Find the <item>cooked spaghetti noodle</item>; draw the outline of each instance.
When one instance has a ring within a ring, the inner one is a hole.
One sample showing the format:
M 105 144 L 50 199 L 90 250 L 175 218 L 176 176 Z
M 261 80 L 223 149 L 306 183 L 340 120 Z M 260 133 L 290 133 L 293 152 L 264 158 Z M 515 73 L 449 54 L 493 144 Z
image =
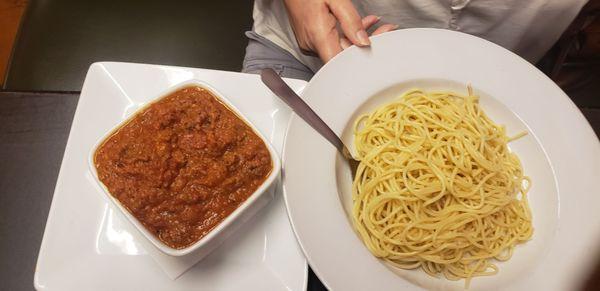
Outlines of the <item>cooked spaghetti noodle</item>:
M 530 211 L 526 196 L 531 182 L 524 174 L 518 157 L 508 149 L 507 143 L 514 139 L 507 137 L 504 127 L 496 124 L 488 118 L 479 105 L 479 99 L 469 87 L 467 96 L 449 92 L 427 92 L 420 90 L 411 90 L 392 102 L 358 118 L 355 124 L 355 147 L 360 164 L 353 182 L 353 223 L 364 243 L 372 253 L 398 268 L 407 269 L 421 268 L 430 275 L 442 274 L 449 280 L 465 279 L 467 288 L 472 277 L 492 275 L 499 271 L 492 259 L 503 261 L 511 258 L 514 246 L 529 240 L 533 231 Z

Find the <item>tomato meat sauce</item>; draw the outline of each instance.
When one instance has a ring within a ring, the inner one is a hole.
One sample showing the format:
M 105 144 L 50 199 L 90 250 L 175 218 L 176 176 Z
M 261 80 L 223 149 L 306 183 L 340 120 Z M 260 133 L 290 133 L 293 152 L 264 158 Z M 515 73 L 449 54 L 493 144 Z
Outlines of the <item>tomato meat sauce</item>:
M 176 249 L 182 249 L 200 240 L 244 202 L 268 177 L 273 168 L 270 153 L 262 139 L 239 117 L 213 95 L 209 90 L 199 87 L 186 87 L 158 100 L 141 111 L 104 141 L 95 152 L 94 161 L 100 180 L 114 197 L 155 236 L 167 245 Z

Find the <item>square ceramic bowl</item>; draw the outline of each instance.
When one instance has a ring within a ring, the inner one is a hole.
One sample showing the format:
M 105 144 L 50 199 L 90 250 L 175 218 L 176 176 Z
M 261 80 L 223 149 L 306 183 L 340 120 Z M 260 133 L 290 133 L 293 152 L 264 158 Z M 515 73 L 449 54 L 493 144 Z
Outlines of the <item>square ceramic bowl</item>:
M 97 142 L 90 152 L 88 160 L 90 170 L 94 178 L 100 186 L 107 197 L 115 206 L 140 233 L 158 249 L 166 254 L 173 256 L 183 256 L 195 252 L 200 257 L 204 257 L 219 245 L 234 231 L 239 228 L 233 224 L 242 224 L 261 210 L 273 197 L 268 190 L 272 185 L 273 187 L 280 172 L 281 166 L 278 154 L 270 143 L 250 121 L 222 94 L 207 83 L 197 80 L 190 80 L 169 88 L 146 104 L 141 107 L 124 120 L 115 126 L 101 138 Z M 246 199 L 242 204 L 206 235 L 192 245 L 182 249 L 175 249 L 165 244 L 156 237 L 114 197 L 110 193 L 106 186 L 99 180 L 94 161 L 94 155 L 97 149 L 104 141 L 132 119 L 142 110 L 164 97 L 180 89 L 192 86 L 197 86 L 208 90 L 218 99 L 237 115 L 241 119 L 259 136 L 266 146 L 270 154 L 273 168 L 269 175 L 257 190 Z

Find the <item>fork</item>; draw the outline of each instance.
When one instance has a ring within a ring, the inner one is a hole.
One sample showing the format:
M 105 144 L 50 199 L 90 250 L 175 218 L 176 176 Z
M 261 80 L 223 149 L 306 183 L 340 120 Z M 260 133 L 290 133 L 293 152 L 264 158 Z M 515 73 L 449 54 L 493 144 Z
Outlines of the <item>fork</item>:
M 352 177 L 355 177 L 359 162 L 359 161 L 352 157 L 351 153 L 341 140 L 329 126 L 292 90 L 274 70 L 269 68 L 261 70 L 261 80 L 271 91 L 283 101 L 299 116 L 315 130 L 329 141 L 340 152 L 347 162 L 352 174 Z

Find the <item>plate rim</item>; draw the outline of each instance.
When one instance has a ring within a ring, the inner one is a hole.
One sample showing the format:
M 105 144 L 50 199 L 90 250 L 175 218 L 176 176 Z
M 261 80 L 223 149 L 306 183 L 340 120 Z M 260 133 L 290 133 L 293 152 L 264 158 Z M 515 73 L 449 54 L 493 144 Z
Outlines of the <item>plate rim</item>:
M 587 120 L 572 100 L 553 82 L 533 65 L 513 52 L 502 47 L 492 42 L 466 33 L 444 29 L 432 28 L 407 28 L 390 33 L 393 34 L 398 34 L 409 31 L 414 32 L 429 32 L 453 34 L 475 39 L 484 42 L 493 47 L 497 50 L 509 55 L 513 59 L 517 60 L 529 68 L 528 73 L 535 73 L 537 77 L 541 77 L 551 83 L 555 92 L 560 92 L 562 96 L 561 100 L 566 101 L 575 112 L 575 114 L 569 116 L 576 119 L 575 123 L 584 127 L 583 132 L 584 138 L 589 141 L 593 142 L 596 149 L 600 148 L 600 141 Z M 289 196 L 291 191 L 286 184 L 287 177 L 283 176 L 284 187 L 283 188 L 285 203 L 292 228 L 300 246 L 308 262 L 315 273 L 327 288 L 332 288 L 331 282 L 323 274 L 315 264 L 313 256 L 310 255 L 311 251 L 305 246 L 305 242 L 299 233 L 298 228 L 299 222 L 295 220 Z M 547 153 L 546 148 L 534 133 L 534 136 L 548 160 L 559 197 L 559 220 L 562 220 L 561 201 L 561 196 L 560 178 L 555 169 L 556 165 L 552 162 L 557 158 L 552 159 Z M 295 123 L 303 121 L 294 114 L 290 119 L 286 131 L 282 155 L 283 172 L 285 173 L 288 162 L 288 155 L 293 154 L 288 152 L 288 139 Z M 306 86 L 301 96 L 308 102 L 312 101 L 306 98 L 305 92 L 309 91 L 314 85 L 314 80 L 318 79 L 328 68 L 345 55 L 349 53 L 347 49 L 336 56 L 322 67 Z M 374 41 L 380 38 L 389 37 L 390 34 L 384 34 L 372 37 Z M 529 124 L 522 120 L 523 123 L 529 127 Z M 557 230 L 561 223 L 557 222 Z M 415 288 L 423 288 L 414 284 Z M 355 49 L 357 47 L 351 47 L 350 50 Z M 520 120 L 522 118 L 517 114 Z

